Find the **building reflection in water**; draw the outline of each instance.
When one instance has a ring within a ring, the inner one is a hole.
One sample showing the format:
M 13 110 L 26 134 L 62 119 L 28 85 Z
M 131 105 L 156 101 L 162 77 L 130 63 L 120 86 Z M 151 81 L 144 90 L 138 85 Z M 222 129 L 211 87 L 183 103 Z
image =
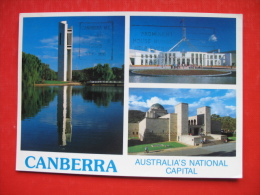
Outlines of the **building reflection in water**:
M 67 144 L 67 142 L 71 142 L 72 136 L 72 86 L 61 86 L 63 87 L 59 87 L 58 94 L 57 114 L 58 137 L 58 142 L 59 146 L 66 146 Z

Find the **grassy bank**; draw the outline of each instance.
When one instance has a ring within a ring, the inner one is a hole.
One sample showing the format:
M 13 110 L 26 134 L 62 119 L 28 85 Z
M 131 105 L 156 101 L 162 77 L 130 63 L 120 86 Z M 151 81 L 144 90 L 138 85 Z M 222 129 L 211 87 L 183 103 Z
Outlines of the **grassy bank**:
M 79 82 L 75 82 L 59 81 L 51 81 L 47 80 L 42 83 L 40 84 L 35 84 L 35 86 L 70 86 L 83 85 Z
M 65 84 L 69 82 L 64 81 L 49 81 L 47 80 L 42 83 L 44 84 Z
M 164 149 L 173 148 L 186 147 L 186 145 L 176 142 L 161 142 L 157 143 L 152 143 L 139 145 L 133 146 L 128 147 L 128 151 L 129 153 L 133 153 L 144 152 L 146 146 L 147 146 L 149 151 L 161 150 Z

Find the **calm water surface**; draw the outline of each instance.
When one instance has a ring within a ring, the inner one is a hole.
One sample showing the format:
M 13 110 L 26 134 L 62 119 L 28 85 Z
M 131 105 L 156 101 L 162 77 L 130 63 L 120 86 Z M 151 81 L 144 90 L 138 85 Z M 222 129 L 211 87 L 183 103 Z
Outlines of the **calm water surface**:
M 103 87 L 64 86 L 60 87 L 39 87 L 31 88 L 23 92 L 22 108 L 21 150 L 61 152 L 87 153 L 106 154 L 122 154 L 123 138 L 123 87 Z
M 177 75 L 171 76 L 147 76 L 135 74 L 131 72 L 130 71 L 130 76 L 129 81 L 133 83 L 181 83 L 200 84 L 236 84 L 236 79 L 235 72 L 234 72 L 229 76 L 181 76 Z

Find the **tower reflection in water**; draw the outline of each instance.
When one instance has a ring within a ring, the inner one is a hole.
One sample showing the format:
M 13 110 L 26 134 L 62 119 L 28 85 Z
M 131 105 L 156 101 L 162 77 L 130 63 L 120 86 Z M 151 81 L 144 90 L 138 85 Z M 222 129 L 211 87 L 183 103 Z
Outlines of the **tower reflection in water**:
M 61 86 L 63 87 L 59 87 L 58 94 L 57 112 L 57 116 L 58 136 L 58 142 L 59 146 L 66 146 L 67 144 L 67 142 L 71 142 L 72 136 L 72 86 Z

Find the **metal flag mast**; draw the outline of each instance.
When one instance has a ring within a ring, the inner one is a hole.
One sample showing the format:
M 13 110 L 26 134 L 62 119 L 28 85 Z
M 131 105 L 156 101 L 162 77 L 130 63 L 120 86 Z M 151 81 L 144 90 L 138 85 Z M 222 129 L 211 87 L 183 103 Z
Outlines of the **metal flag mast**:
M 170 52 L 175 48 L 181 44 L 183 42 L 187 42 L 187 44 L 191 47 L 192 47 L 198 51 L 198 50 L 195 46 L 190 43 L 186 36 L 186 29 L 184 17 L 181 21 L 182 25 L 182 39 L 176 44 L 171 48 L 167 51 Z
M 195 50 L 199 51 L 195 46 L 191 44 L 187 38 L 186 33 L 186 29 L 184 17 L 181 21 L 182 25 L 182 39 L 178 42 L 171 48 L 167 51 L 167 53 L 170 52 L 177 47 L 183 42 L 186 42 L 189 47 L 194 49 Z M 160 52 L 159 56 L 158 57 L 158 63 L 163 66 L 165 65 L 165 52 Z

